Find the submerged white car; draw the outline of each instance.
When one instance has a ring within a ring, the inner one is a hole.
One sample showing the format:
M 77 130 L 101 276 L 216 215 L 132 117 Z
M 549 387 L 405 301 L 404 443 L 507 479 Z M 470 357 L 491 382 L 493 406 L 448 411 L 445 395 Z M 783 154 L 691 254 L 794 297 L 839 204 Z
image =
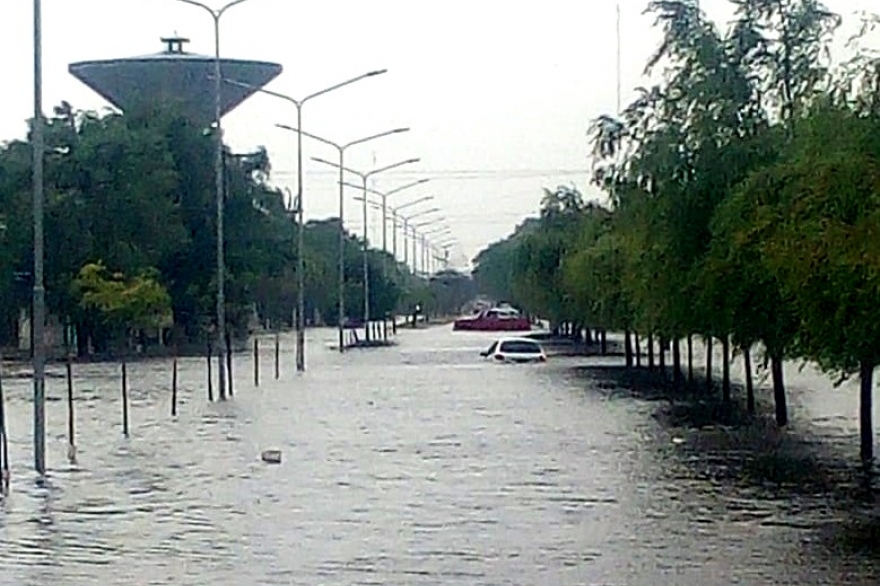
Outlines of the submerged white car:
M 481 356 L 501 362 L 545 362 L 547 357 L 541 345 L 537 342 L 529 338 L 513 337 L 506 337 L 495 341 L 487 350 L 481 352 Z

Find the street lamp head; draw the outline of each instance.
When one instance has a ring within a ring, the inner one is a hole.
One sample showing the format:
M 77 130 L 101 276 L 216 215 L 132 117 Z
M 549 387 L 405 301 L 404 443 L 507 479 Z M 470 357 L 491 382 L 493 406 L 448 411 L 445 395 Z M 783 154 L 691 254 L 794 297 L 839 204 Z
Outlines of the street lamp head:
M 378 70 L 372 71 L 366 74 L 366 77 L 370 77 L 380 75 L 385 73 L 389 70 L 385 69 L 382 69 Z
M 402 133 L 410 131 L 410 127 L 401 127 L 403 128 L 398 128 L 391 131 L 391 135 L 392 134 Z

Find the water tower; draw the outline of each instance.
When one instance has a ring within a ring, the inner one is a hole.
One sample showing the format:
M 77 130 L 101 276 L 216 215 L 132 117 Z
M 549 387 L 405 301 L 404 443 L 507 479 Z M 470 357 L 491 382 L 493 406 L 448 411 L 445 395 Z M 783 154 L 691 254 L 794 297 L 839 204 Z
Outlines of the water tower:
M 181 112 L 194 123 L 207 127 L 214 123 L 214 81 L 210 78 L 214 73 L 214 57 L 189 53 L 183 47 L 190 40 L 176 36 L 161 39 L 166 46 L 163 52 L 146 56 L 77 62 L 69 65 L 69 72 L 123 112 L 153 105 L 176 103 Z M 269 62 L 220 58 L 223 77 L 261 88 L 282 73 L 282 65 Z M 224 116 L 257 91 L 224 83 L 221 88 L 221 111 Z

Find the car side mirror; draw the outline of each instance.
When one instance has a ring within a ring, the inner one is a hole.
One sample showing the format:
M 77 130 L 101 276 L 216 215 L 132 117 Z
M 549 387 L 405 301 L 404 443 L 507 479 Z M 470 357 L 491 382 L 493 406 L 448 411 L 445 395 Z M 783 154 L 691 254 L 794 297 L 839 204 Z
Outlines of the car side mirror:
M 481 357 L 486 357 L 488 356 L 488 352 L 484 350 L 485 351 L 481 351 L 480 354 Z

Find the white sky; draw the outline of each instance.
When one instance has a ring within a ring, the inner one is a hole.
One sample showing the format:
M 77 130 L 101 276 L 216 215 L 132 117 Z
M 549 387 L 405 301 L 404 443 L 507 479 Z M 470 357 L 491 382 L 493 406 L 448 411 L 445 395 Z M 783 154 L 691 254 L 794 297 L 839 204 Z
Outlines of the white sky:
M 505 237 L 524 216 L 537 212 L 543 188 L 572 183 L 590 196 L 587 128 L 592 118 L 615 109 L 615 0 L 371 0 L 251 0 L 230 10 L 222 20 L 221 49 L 223 57 L 276 61 L 285 69 L 267 88 L 298 97 L 371 70 L 385 68 L 390 72 L 316 99 L 304 108 L 304 130 L 340 142 L 402 126 L 413 130 L 352 150 L 346 165 L 363 170 L 418 156 L 422 162 L 378 177 L 375 187 L 384 191 L 426 176 L 431 182 L 391 197 L 390 204 L 433 194 L 468 259 L 493 240 Z M 213 54 L 213 23 L 205 12 L 173 0 L 43 0 L 44 98 L 46 113 L 64 98 L 81 109 L 101 109 L 108 104 L 67 72 L 67 65 L 74 61 L 134 56 L 162 51 L 160 37 L 176 33 L 190 38 L 189 52 Z M 21 137 L 32 111 L 31 1 L 3 0 L 0 4 L 0 72 L 6 81 L 0 119 L 0 141 Z M 295 188 L 295 136 L 273 127 L 276 122 L 296 125 L 292 105 L 258 93 L 224 118 L 227 141 L 239 152 L 265 144 L 272 158 L 275 184 Z M 624 96 L 639 83 L 644 62 L 658 41 L 650 19 L 642 15 L 647 0 L 621 0 L 623 49 L 622 85 Z M 305 207 L 308 219 L 337 215 L 335 175 L 309 160 L 309 156 L 333 157 L 325 146 L 306 141 Z M 871 0 L 826 0 L 830 8 L 846 16 L 872 5 Z M 704 7 L 714 18 L 725 19 L 730 15 L 726 0 L 704 0 Z M 346 212 L 351 227 L 360 232 L 360 210 L 349 194 Z M 378 241 L 378 217 L 370 220 Z M 218 8 L 224 0 L 203 0 Z

